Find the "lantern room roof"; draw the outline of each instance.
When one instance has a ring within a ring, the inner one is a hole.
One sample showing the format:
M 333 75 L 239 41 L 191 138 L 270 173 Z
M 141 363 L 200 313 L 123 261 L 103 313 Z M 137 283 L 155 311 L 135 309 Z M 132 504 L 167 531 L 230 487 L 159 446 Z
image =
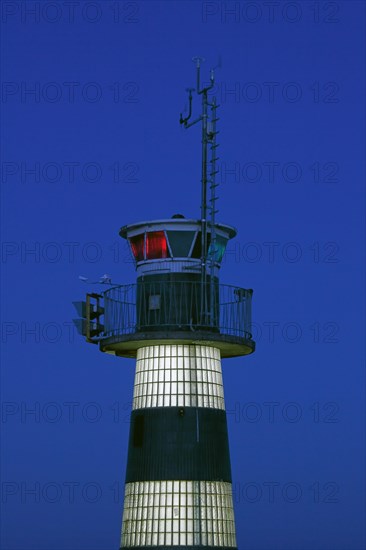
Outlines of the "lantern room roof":
M 167 230 L 181 231 L 194 230 L 199 230 L 201 226 L 201 220 L 193 219 L 189 219 L 181 217 L 171 217 L 173 218 L 138 222 L 121 227 L 119 234 L 121 237 L 126 238 L 148 231 Z M 217 223 L 215 225 L 215 229 L 225 235 L 229 239 L 235 237 L 238 231 L 233 227 L 228 225 Z M 206 229 L 210 232 L 210 226 Z

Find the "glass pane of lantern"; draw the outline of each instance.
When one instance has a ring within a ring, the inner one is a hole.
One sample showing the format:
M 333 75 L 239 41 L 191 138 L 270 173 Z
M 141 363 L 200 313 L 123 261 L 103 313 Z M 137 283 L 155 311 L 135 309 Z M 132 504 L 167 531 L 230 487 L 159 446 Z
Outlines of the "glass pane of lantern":
M 158 231 L 156 232 L 150 232 L 146 234 L 146 258 L 150 260 L 153 259 L 166 258 L 170 256 L 168 250 L 166 237 L 164 231 Z
M 209 250 L 209 255 L 213 255 L 215 259 L 217 262 L 221 262 L 222 259 L 224 254 L 227 242 L 227 240 L 220 236 L 216 236 L 216 240 L 215 247 L 212 245 L 210 245 Z
M 172 253 L 174 257 L 188 257 L 189 252 L 195 235 L 195 231 L 168 231 L 167 234 Z
M 192 258 L 201 258 L 202 245 L 201 240 L 201 232 L 200 230 L 197 234 L 195 243 L 193 249 L 192 254 Z M 208 249 L 209 249 L 211 238 L 211 234 L 207 232 L 207 245 Z
M 142 234 L 129 238 L 132 251 L 133 254 L 136 261 L 140 261 L 144 259 L 144 234 Z

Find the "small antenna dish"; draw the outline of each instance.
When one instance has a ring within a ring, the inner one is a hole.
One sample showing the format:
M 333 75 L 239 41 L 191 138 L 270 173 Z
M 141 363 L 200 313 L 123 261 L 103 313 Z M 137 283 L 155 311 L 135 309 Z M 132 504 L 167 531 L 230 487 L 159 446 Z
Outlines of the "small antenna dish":
M 107 274 L 103 274 L 98 281 L 90 281 L 89 278 L 81 275 L 78 277 L 82 282 L 90 284 L 106 284 L 111 285 L 113 284 L 112 281 L 111 277 Z

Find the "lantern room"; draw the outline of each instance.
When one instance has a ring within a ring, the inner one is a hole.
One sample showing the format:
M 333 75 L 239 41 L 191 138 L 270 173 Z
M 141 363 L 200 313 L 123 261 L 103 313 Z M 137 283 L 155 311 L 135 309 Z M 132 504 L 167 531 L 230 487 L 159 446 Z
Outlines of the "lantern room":
M 196 273 L 200 269 L 202 253 L 202 224 L 200 220 L 187 219 L 180 215 L 176 215 L 169 219 L 142 222 L 122 227 L 120 231 L 120 236 L 126 239 L 129 243 L 133 258 L 139 275 L 158 273 L 179 272 L 191 272 Z M 228 241 L 236 235 L 236 230 L 229 226 L 216 223 L 213 234 L 211 226 L 207 228 L 207 259 L 216 272 L 220 266 Z

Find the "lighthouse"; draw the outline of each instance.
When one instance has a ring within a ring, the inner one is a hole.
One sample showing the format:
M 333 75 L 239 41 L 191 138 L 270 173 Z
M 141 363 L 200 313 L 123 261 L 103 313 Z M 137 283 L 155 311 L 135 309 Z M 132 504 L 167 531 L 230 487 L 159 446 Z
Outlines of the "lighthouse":
M 120 357 L 136 358 L 120 548 L 148 549 L 237 549 L 233 503 L 229 446 L 222 371 L 222 359 L 247 355 L 256 349 L 250 333 L 252 290 L 219 283 L 219 271 L 227 244 L 237 233 L 233 227 L 217 222 L 216 194 L 217 154 L 217 103 L 210 93 L 214 86 L 214 75 L 211 71 L 209 85 L 201 86 L 200 78 L 201 59 L 196 58 L 196 88 L 188 90 L 189 106 L 187 116 L 179 117 L 182 127 L 187 129 L 196 124 L 201 125 L 202 145 L 201 218 L 189 218 L 178 212 L 164 219 L 149 220 L 122 226 L 120 235 L 129 245 L 136 269 L 137 280 L 132 284 L 110 286 L 106 291 L 88 293 L 85 301 L 75 304 L 82 317 L 76 322 L 88 342 L 98 344 L 101 351 Z M 201 111 L 197 119 L 193 119 L 193 92 L 202 97 Z

